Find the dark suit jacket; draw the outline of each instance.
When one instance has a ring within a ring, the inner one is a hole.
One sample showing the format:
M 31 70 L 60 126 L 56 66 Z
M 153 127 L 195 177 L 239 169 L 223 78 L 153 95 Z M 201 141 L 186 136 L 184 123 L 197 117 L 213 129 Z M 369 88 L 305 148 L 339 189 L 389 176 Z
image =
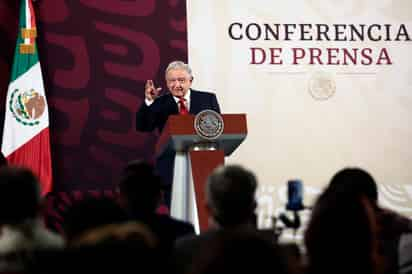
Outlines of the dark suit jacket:
M 185 236 L 194 235 L 195 233 L 193 225 L 187 222 L 181 221 L 166 215 L 156 214 L 152 214 L 152 215 L 144 217 L 137 215 L 131 215 L 131 219 L 145 223 L 157 237 L 160 243 L 160 248 L 165 252 L 170 253 L 174 246 L 176 240 Z
M 189 269 L 190 270 L 195 258 L 201 256 L 203 252 L 208 249 L 213 242 L 217 240 L 220 241 L 226 238 L 231 235 L 238 235 L 237 238 L 241 235 L 254 235 L 272 244 L 276 244 L 265 234 L 260 231 L 252 229 L 238 228 L 221 228 L 219 229 L 211 229 L 207 231 L 203 232 L 198 235 L 189 235 L 179 238 L 175 243 L 175 244 L 172 256 L 173 267 L 176 273 L 189 273 Z M 280 271 L 282 273 L 286 272 Z M 272 233 L 273 236 L 273 230 Z
M 174 248 L 172 256 L 173 268 L 175 273 L 188 273 L 192 264 L 194 258 L 198 256 L 204 246 L 206 246 L 222 232 L 218 230 L 210 230 L 197 235 L 188 235 L 179 239 L 175 242 Z
M 160 132 L 166 123 L 169 115 L 178 114 L 178 106 L 172 95 L 169 93 L 159 97 L 148 107 L 143 101 L 136 115 L 136 130 L 146 132 L 151 131 L 157 128 Z M 215 94 L 191 89 L 190 98 L 190 113 L 195 115 L 204 110 L 210 109 L 220 113 L 220 108 Z

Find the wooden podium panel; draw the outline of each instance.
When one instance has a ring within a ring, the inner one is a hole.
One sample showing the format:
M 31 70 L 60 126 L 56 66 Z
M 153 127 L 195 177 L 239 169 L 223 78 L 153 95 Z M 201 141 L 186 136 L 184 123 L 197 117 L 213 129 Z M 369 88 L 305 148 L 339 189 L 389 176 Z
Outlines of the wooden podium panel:
M 208 216 L 206 208 L 205 191 L 205 184 L 208 176 L 216 167 L 224 164 L 224 153 L 221 149 L 216 151 L 191 151 L 189 152 L 192 169 L 192 173 L 198 213 L 200 230 L 203 231 L 207 229 L 208 225 Z

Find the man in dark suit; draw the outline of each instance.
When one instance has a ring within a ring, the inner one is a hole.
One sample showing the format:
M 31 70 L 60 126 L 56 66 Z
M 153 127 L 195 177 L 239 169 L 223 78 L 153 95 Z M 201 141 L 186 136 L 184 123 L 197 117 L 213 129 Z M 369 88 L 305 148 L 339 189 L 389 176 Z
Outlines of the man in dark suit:
M 138 131 L 149 132 L 156 129 L 162 131 L 170 115 L 179 114 L 197 114 L 203 110 L 210 109 L 220 113 L 220 108 L 215 94 L 207 92 L 191 89 L 193 77 L 191 68 L 183 62 L 179 61 L 174 61 L 168 65 L 165 76 L 167 85 L 170 92 L 163 95 L 159 96 L 161 88 L 156 88 L 152 80 L 147 81 L 145 87 L 145 102 L 142 103 L 136 115 L 136 128 Z M 165 191 L 165 201 L 167 206 L 170 206 L 170 200 L 171 186 L 173 178 L 173 170 L 175 153 L 170 153 L 160 156 L 156 161 L 156 168 L 163 180 Z

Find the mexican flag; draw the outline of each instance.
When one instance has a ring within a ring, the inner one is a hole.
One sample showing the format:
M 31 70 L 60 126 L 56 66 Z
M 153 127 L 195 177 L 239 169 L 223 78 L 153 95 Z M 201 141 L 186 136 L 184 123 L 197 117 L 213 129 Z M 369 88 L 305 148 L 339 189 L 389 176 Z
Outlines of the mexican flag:
M 1 150 L 10 165 L 23 166 L 29 168 L 39 177 L 41 184 L 41 192 L 43 196 L 51 190 L 52 182 L 52 173 L 50 147 L 48 110 L 40 64 L 35 40 L 37 33 L 32 0 L 21 0 L 20 8 L 19 29 L 11 75 L 10 83 L 8 89 L 7 94 L 5 119 Z

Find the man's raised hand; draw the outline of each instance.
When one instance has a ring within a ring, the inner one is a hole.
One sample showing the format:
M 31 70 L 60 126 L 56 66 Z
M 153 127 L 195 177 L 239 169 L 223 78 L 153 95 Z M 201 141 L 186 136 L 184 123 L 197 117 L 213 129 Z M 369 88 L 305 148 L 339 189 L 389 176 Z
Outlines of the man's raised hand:
M 152 80 L 147 80 L 145 86 L 145 98 L 150 101 L 152 101 L 156 99 L 159 95 L 160 91 L 162 88 L 156 88 Z

